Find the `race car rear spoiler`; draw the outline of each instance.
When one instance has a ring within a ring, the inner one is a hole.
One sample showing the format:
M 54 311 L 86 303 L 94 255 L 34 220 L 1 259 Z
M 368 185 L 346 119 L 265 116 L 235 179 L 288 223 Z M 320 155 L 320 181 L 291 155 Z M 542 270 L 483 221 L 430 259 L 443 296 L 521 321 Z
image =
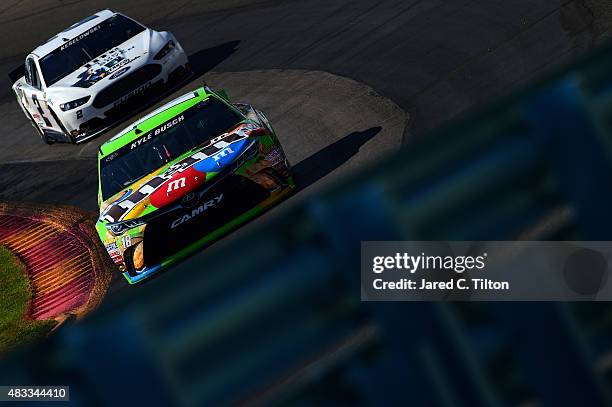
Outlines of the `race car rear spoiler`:
M 25 75 L 25 64 L 21 64 L 20 66 L 10 72 L 9 73 L 8 75 L 11 80 L 11 83 L 15 83 L 18 80 L 23 76 Z

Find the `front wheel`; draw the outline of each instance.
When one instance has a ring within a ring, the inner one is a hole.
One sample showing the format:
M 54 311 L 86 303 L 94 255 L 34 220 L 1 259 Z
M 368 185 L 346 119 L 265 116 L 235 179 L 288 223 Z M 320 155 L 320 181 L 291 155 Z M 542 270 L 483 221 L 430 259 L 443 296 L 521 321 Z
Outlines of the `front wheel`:
M 43 142 L 44 143 L 48 145 L 52 144 L 56 141 L 55 140 L 49 137 L 44 130 L 39 127 L 39 126 L 34 120 L 28 111 L 24 109 L 24 111 L 26 114 L 31 124 L 40 137 Z
M 45 144 L 49 145 L 54 144 L 56 140 L 48 136 L 46 132 L 44 131 L 39 131 L 41 139 Z

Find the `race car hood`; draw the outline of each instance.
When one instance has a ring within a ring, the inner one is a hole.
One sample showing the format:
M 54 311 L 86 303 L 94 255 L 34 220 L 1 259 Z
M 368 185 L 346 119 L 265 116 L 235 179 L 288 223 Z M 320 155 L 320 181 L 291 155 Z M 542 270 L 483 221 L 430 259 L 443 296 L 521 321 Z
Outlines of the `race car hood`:
M 47 88 L 50 94 L 60 94 L 67 99 L 96 93 L 108 86 L 123 75 L 144 65 L 152 57 L 149 53 L 151 38 L 154 32 L 149 29 L 145 30 L 116 47 L 99 56 Z
M 250 137 L 254 130 L 262 131 L 258 125 L 251 123 L 243 123 L 231 131 L 213 139 L 209 143 L 198 148 L 167 164 L 131 185 L 103 203 L 100 208 L 100 219 L 111 223 L 126 220 L 136 219 L 153 213 L 158 210 L 178 203 L 193 191 L 199 189 L 206 183 L 214 184 L 217 175 L 239 167 L 248 160 L 254 157 L 259 150 L 259 144 L 256 137 Z

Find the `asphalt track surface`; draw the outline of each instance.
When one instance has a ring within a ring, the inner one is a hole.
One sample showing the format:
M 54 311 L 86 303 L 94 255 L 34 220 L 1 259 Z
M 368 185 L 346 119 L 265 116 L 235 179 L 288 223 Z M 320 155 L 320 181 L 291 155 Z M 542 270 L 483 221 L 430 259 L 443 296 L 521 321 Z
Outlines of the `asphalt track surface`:
M 288 200 L 295 203 L 312 192 L 371 162 L 379 161 L 402 145 L 409 149 L 412 138 L 423 137 L 430 129 L 468 109 L 486 103 L 580 53 L 611 33 L 612 8 L 607 1 L 586 0 L 557 2 L 548 0 L 479 1 L 473 0 L 367 0 L 249 1 L 245 0 L 177 1 L 95 1 L 5 0 L 0 5 L 0 35 L 4 43 L 0 51 L 0 72 L 7 73 L 18 65 L 29 51 L 68 25 L 104 7 L 115 8 L 156 29 L 173 31 L 189 55 L 196 74 L 185 90 L 199 86 L 203 78 L 213 87 L 226 89 L 234 101 L 251 103 L 267 112 L 296 168 L 300 192 Z M 0 76 L 0 111 L 3 121 L 0 136 L 0 199 L 72 204 L 91 210 L 96 210 L 96 147 L 112 135 L 113 130 L 84 145 L 42 145 L 16 104 L 7 75 Z

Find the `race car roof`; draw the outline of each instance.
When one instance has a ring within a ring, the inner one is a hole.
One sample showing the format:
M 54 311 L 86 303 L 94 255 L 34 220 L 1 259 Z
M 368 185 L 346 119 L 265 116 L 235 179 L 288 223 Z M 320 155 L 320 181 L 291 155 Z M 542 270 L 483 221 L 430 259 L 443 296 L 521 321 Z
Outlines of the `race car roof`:
M 98 24 L 102 21 L 116 14 L 114 11 L 107 9 L 98 12 L 95 14 L 79 21 L 49 39 L 43 44 L 32 51 L 33 54 L 41 58 L 53 51 L 69 40 L 74 38 Z
M 183 95 L 163 105 L 157 109 L 131 124 L 109 140 L 100 146 L 99 153 L 99 159 L 103 158 L 120 148 L 128 144 L 160 124 L 168 120 L 212 95 L 213 93 L 207 91 L 207 88 L 203 87 Z

